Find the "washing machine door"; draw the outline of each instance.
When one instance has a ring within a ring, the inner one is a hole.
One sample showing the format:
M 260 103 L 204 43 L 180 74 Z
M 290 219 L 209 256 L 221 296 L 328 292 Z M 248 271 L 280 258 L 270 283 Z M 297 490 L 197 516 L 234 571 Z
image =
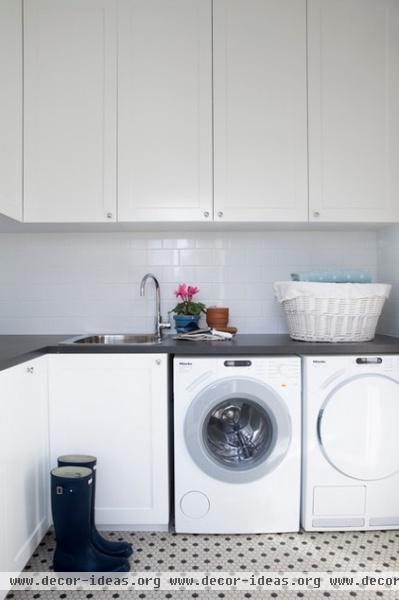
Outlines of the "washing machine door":
M 325 456 L 332 466 L 342 473 L 354 479 L 371 481 L 386 478 L 399 471 L 399 383 L 388 376 L 376 374 L 353 376 L 339 385 L 328 395 L 318 416 L 318 439 Z
M 184 425 L 185 441 L 190 454 L 195 463 L 208 475 L 219 480 L 235 483 L 243 483 L 256 480 L 275 469 L 287 453 L 291 438 L 291 419 L 284 401 L 268 386 L 250 378 L 228 378 L 206 387 L 194 398 L 187 412 Z

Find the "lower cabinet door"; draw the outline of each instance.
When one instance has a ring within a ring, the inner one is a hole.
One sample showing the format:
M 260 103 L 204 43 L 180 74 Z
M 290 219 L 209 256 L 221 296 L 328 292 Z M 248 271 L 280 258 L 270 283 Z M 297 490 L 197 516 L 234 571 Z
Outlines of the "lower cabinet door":
M 21 571 L 49 526 L 49 456 L 48 423 L 47 368 L 47 357 L 42 357 L 0 372 L 0 477 L 0 570 L 11 571 Z
M 7 571 L 9 566 L 9 562 L 7 554 L 5 529 L 7 521 L 5 502 L 5 485 L 1 484 L 0 487 L 0 571 Z M 0 460 L 0 482 L 6 482 L 5 467 L 5 455 L 2 441 L 4 438 L 5 432 L 4 421 L 0 419 L 0 449 L 1 453 Z M 0 600 L 1 600 L 6 596 L 7 592 L 4 590 L 0 590 Z M 0 375 L 0 391 L 2 391 L 1 373 Z M 0 399 L 0 405 L 3 410 L 2 403 Z
M 156 529 L 165 527 L 169 521 L 168 382 L 168 356 L 163 354 L 86 354 L 62 355 L 50 355 L 49 387 L 50 401 L 50 447 L 52 466 L 56 466 L 57 456 L 65 454 L 88 454 L 97 456 L 96 523 L 104 528 L 131 529 L 140 526 Z

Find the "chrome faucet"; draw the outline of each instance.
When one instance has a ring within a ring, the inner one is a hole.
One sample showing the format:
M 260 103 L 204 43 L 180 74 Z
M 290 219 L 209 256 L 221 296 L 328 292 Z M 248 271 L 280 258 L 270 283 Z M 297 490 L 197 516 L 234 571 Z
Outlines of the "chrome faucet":
M 172 328 L 170 323 L 163 322 L 161 314 L 160 286 L 158 281 L 156 277 L 151 273 L 147 273 L 142 279 L 140 286 L 140 296 L 145 296 L 145 286 L 148 279 L 153 279 L 155 285 L 156 293 L 156 312 L 155 331 L 159 341 L 161 340 L 162 336 L 162 330 Z

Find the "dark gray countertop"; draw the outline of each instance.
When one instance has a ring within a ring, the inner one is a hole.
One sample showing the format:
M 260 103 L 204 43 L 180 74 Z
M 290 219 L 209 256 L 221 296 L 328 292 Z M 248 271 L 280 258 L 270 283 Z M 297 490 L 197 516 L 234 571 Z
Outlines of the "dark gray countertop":
M 198 342 L 176 341 L 171 337 L 166 337 L 160 344 L 150 345 L 122 345 L 118 346 L 72 345 L 60 344 L 72 336 L 66 335 L 0 335 L 0 371 L 44 354 L 53 353 L 166 353 L 180 355 L 283 355 L 297 354 L 320 355 L 352 354 L 356 355 L 369 354 L 399 353 L 399 338 L 388 336 L 377 335 L 373 341 L 362 343 L 318 343 L 298 342 L 291 340 L 289 336 L 284 334 L 240 334 L 230 341 L 206 342 Z
M 58 343 L 67 337 L 63 335 L 0 335 L 0 371 L 50 352 L 54 352 L 53 348 L 57 348 Z

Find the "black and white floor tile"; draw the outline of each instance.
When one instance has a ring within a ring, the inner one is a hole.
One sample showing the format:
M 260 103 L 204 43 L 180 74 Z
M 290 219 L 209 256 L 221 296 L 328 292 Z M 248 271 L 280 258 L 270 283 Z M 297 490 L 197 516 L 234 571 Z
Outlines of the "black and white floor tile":
M 165 533 L 106 533 L 107 537 L 114 540 L 123 539 L 133 542 L 135 551 L 131 559 L 131 570 L 155 572 L 170 571 L 219 571 L 224 572 L 289 571 L 394 571 L 399 570 L 399 531 L 374 531 L 370 532 L 340 532 L 240 535 L 196 535 Z M 301 598 L 319 599 L 334 598 L 399 600 L 399 594 L 391 591 L 301 591 L 227 591 L 136 591 L 132 592 L 114 591 L 67 591 L 26 592 L 16 591 L 8 593 L 7 600 L 74 600 L 97 599 L 106 600 L 121 599 L 159 600 L 163 598 L 173 600 L 189 600 L 197 598 L 201 600 L 237 599 L 244 600 L 272 599 L 283 600 Z M 26 566 L 27 571 L 50 571 L 55 543 L 53 533 L 49 531 Z

